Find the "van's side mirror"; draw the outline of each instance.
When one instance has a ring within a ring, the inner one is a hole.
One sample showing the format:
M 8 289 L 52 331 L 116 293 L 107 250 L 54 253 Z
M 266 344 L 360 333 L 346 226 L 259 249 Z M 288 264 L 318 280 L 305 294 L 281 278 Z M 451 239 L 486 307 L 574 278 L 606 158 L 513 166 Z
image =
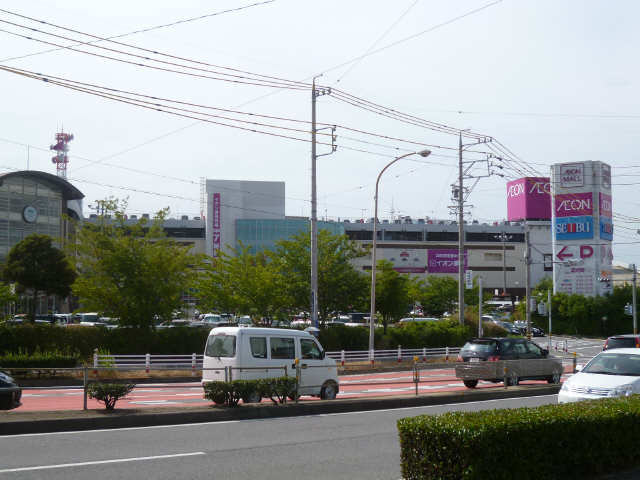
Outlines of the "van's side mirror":
M 547 357 L 549 354 L 549 350 L 543 348 L 542 351 L 544 357 Z

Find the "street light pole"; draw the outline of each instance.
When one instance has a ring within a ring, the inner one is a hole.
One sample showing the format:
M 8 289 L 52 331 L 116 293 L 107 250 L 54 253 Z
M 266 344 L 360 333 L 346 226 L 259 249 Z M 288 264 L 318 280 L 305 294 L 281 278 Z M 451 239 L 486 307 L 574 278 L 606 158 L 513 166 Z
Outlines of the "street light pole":
M 376 270 L 377 248 L 377 234 L 378 212 L 378 200 L 379 182 L 382 175 L 389 167 L 398 161 L 409 156 L 417 154 L 423 157 L 429 156 L 431 151 L 427 149 L 421 151 L 408 153 L 396 158 L 387 164 L 380 172 L 377 177 L 375 189 L 374 204 L 373 229 L 372 246 L 371 281 L 371 293 L 370 314 L 369 325 L 370 329 L 369 336 L 369 355 L 370 361 L 374 361 L 374 342 L 375 316 L 376 310 L 375 296 L 376 292 Z
M 636 265 L 632 263 L 631 267 L 633 268 L 632 281 L 633 285 L 632 296 L 632 308 L 633 328 L 633 332 L 635 336 L 637 333 L 637 328 L 636 297 L 637 295 L 636 290 L 637 272 Z

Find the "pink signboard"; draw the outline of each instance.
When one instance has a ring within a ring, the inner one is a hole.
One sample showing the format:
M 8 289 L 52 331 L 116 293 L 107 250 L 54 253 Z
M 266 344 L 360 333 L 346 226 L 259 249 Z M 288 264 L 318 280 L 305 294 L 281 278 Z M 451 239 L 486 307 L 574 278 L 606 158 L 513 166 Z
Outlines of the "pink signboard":
M 213 204 L 212 227 L 213 251 L 213 257 L 218 257 L 221 246 L 221 198 L 220 193 L 213 193 Z
M 550 195 L 550 179 L 547 177 L 524 177 L 507 183 L 507 217 L 509 221 L 529 220 L 547 220 L 551 218 Z
M 554 199 L 555 217 L 561 217 L 589 216 L 593 215 L 593 196 L 591 191 L 586 193 L 579 193 L 559 194 L 555 195 Z
M 611 195 L 605 194 L 601 192 L 599 194 L 599 210 L 600 216 L 603 216 L 611 218 L 612 216 L 612 200 Z
M 428 250 L 428 264 L 427 268 L 429 273 L 457 273 L 459 269 L 458 256 L 458 249 L 441 249 L 439 250 Z M 465 250 L 464 257 L 464 268 L 467 269 L 467 253 Z

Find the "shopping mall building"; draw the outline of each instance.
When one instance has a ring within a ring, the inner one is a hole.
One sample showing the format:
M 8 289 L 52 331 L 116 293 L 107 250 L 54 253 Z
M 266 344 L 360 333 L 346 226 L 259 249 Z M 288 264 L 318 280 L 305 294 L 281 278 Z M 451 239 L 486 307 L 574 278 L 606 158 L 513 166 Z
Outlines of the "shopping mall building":
M 485 290 L 492 293 L 505 291 L 514 297 L 522 297 L 525 291 L 525 255 L 526 251 L 525 230 L 529 232 L 531 286 L 552 275 L 554 262 L 551 229 L 552 222 L 549 179 L 518 179 L 522 187 L 511 181 L 507 187 L 508 219 L 487 223 L 471 221 L 464 226 L 465 268 L 472 271 L 474 278 L 481 276 Z M 204 217 L 183 217 L 164 220 L 164 229 L 169 237 L 192 248 L 194 252 L 217 256 L 223 251 L 230 255 L 240 243 L 254 252 L 273 248 L 277 241 L 309 229 L 309 218 L 285 216 L 285 182 L 218 180 L 206 180 L 206 213 Z M 24 171 L 0 175 L 0 256 L 5 257 L 10 248 L 30 233 L 45 233 L 64 242 L 70 235 L 70 225 L 66 217 L 82 218 L 82 193 L 66 180 L 44 172 Z M 405 217 L 379 220 L 377 228 L 377 258 L 388 260 L 398 272 L 421 277 L 432 275 L 458 277 L 458 225 L 453 220 Z M 319 227 L 335 234 L 345 234 L 351 239 L 363 245 L 371 245 L 373 238 L 373 219 L 319 221 Z M 365 256 L 354 261 L 354 266 L 365 273 L 371 270 L 371 256 Z M 130 215 L 129 222 L 138 221 L 137 215 Z M 94 221 L 97 215 L 93 214 L 84 220 Z M 535 190 L 531 185 L 543 185 Z

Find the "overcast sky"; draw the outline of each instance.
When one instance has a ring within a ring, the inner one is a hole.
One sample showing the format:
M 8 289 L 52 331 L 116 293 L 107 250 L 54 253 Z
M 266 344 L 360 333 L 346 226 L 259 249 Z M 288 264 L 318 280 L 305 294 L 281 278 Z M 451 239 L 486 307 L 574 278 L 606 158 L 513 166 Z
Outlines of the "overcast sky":
M 104 38 L 197 17 L 204 18 L 117 38 L 122 43 L 205 63 L 188 72 L 211 76 L 222 67 L 308 83 L 313 76 L 324 72 L 318 82 L 368 101 L 431 121 L 492 136 L 522 162 L 506 162 L 504 171 L 511 179 L 519 176 L 517 168 L 547 176 L 552 163 L 600 159 L 613 165 L 613 212 L 626 216 L 615 218 L 616 260 L 640 263 L 637 242 L 640 175 L 637 141 L 640 122 L 640 98 L 637 87 L 640 3 L 635 1 L 541 0 L 398 0 L 393 2 L 373 0 L 279 0 L 225 13 L 219 12 L 257 3 L 261 0 L 155 2 L 149 1 L 3 0 L 1 9 Z M 246 131 L 124 104 L 0 70 L 3 126 L 0 136 L 0 172 L 29 168 L 55 173 L 49 149 L 59 128 L 74 134 L 67 177 L 85 194 L 85 214 L 94 200 L 111 196 L 129 199 L 129 213 L 153 212 L 168 206 L 173 215 L 200 215 L 200 178 L 286 181 L 287 215 L 310 215 L 310 142 Z M 319 216 L 344 219 L 372 217 L 374 181 L 381 168 L 395 156 L 433 144 L 431 157 L 402 160 L 385 173 L 380 186 L 380 217 L 399 216 L 449 218 L 451 186 L 457 171 L 457 136 L 394 120 L 341 101 L 345 95 L 330 94 L 318 98 L 318 122 L 337 125 L 337 151 L 318 160 Z M 295 129 L 287 130 L 234 123 L 252 129 L 309 140 L 309 125 L 283 119 L 309 121 L 311 112 L 310 90 L 247 85 L 152 69 L 64 49 L 30 56 L 55 47 L 6 33 L 10 32 L 68 46 L 74 42 L 23 29 L 22 25 L 86 42 L 91 38 L 0 11 L 0 65 L 92 84 L 206 106 L 280 117 L 276 120 L 254 117 L 250 120 Z M 471 218 L 487 223 L 506 218 L 505 177 L 481 178 L 469 198 Z M 120 51 L 77 47 L 101 55 L 185 71 L 183 67 L 155 63 L 126 55 L 122 51 L 150 56 L 127 46 L 101 42 L 94 44 Z M 155 56 L 161 60 L 184 64 L 188 61 Z M 489 147 L 479 145 L 477 152 L 493 152 Z M 209 114 L 239 116 L 208 109 Z M 329 147 L 320 145 L 317 153 L 327 153 Z M 469 153 L 467 158 L 483 158 L 482 154 Z

